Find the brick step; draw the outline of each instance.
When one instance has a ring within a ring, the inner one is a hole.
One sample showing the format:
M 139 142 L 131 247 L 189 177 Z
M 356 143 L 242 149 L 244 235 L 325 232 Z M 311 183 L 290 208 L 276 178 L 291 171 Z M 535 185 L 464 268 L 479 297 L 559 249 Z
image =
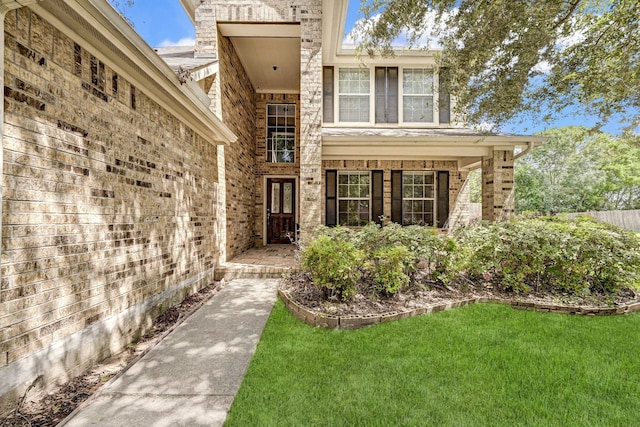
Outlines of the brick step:
M 229 267 L 222 266 L 215 269 L 214 278 L 216 281 L 223 280 L 227 281 L 235 279 L 266 279 L 281 278 L 285 275 L 294 272 L 298 272 L 299 268 L 266 266 L 255 266 Z

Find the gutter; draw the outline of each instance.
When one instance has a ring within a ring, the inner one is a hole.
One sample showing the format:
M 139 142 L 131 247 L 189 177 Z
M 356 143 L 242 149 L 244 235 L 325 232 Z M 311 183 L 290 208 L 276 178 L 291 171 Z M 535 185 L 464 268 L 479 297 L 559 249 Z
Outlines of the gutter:
M 174 72 L 106 0 L 50 0 L 32 5 L 33 10 L 56 25 L 61 32 L 95 50 L 94 54 L 100 59 L 111 64 L 116 72 L 122 75 L 157 103 L 193 129 L 198 134 L 217 145 L 227 145 L 236 141 L 237 137 L 209 108 L 191 87 L 182 84 Z

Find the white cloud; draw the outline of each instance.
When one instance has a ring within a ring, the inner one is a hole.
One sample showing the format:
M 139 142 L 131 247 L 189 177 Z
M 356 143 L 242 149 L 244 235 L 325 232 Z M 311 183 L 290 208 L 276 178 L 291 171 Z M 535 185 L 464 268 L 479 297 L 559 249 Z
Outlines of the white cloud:
M 180 39 L 176 42 L 168 39 L 161 41 L 157 47 L 161 47 L 182 46 L 195 46 L 195 39 L 193 38 L 188 37 Z
M 442 23 L 438 24 L 436 22 L 435 12 L 431 11 L 427 15 L 424 27 L 425 29 L 424 34 L 416 41 L 412 47 L 417 49 L 430 47 L 437 49 L 442 48 L 439 39 L 439 34 L 447 34 Z M 343 46 L 353 46 L 358 44 L 361 40 L 357 36 L 355 29 L 362 26 L 369 26 L 365 19 L 361 19 L 356 22 L 351 30 L 347 33 L 343 39 Z M 397 47 L 408 47 L 409 43 L 409 35 L 403 31 L 397 38 L 392 41 L 392 46 Z M 380 16 L 379 14 L 372 17 L 370 21 L 374 22 L 378 20 Z M 446 14 L 443 20 L 446 21 Z

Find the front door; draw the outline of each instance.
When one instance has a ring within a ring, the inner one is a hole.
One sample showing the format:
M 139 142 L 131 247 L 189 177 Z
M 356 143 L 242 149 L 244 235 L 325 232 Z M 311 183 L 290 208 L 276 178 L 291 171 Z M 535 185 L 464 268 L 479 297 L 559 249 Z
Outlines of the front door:
M 291 244 L 295 239 L 296 232 L 295 215 L 295 179 L 279 178 L 267 178 L 267 209 L 266 213 L 267 229 L 267 244 Z

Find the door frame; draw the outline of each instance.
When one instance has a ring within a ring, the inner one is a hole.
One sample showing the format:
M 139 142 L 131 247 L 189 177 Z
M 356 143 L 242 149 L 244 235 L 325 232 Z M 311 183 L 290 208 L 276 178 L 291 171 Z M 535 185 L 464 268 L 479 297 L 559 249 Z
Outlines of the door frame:
M 267 193 L 268 189 L 267 187 L 268 179 L 293 179 L 294 181 L 295 194 L 294 215 L 295 223 L 299 225 L 300 219 L 299 201 L 300 203 L 299 179 L 299 175 L 288 175 L 280 174 L 278 175 L 264 175 L 262 185 L 263 204 L 261 218 L 262 216 L 262 242 L 263 246 L 267 246 L 267 213 L 268 207 L 267 203 L 268 197 Z

